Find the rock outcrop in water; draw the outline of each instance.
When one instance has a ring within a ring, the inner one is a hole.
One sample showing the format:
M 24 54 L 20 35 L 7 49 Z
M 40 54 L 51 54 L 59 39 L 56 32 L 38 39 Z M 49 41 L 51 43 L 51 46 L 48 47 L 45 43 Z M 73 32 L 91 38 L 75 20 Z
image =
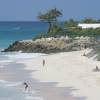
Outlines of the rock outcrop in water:
M 5 48 L 4 52 L 19 51 L 30 53 L 31 52 L 37 53 L 35 52 L 42 53 L 51 53 L 64 52 L 68 51 L 79 50 L 85 48 L 91 48 L 100 43 L 93 38 L 85 37 L 78 37 L 73 39 L 69 38 L 62 37 L 60 38 L 56 38 L 50 37 L 52 38 L 46 38 L 38 39 L 34 41 L 30 40 L 17 41 L 12 44 L 6 49 Z

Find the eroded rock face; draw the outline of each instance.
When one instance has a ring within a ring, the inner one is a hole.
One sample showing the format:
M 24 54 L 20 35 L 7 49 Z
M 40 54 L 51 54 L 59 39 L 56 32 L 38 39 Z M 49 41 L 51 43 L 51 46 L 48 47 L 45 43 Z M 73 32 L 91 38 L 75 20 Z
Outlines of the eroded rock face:
M 39 43 L 35 42 L 32 43 L 16 41 L 17 42 L 15 42 L 6 49 L 5 48 L 4 52 L 15 51 L 29 52 L 32 52 L 37 53 L 35 52 L 42 53 L 50 53 L 59 52 L 64 50 L 64 48 L 59 48 L 59 45 L 58 47 L 54 45 L 49 44 L 45 43 L 47 44 L 43 43 Z
M 26 41 L 17 41 L 15 42 L 6 49 L 5 48 L 4 52 L 15 51 L 20 51 L 29 53 L 32 52 L 37 53 L 35 52 L 42 53 L 54 53 L 61 52 L 65 51 L 64 52 L 68 51 L 79 50 L 85 48 L 91 48 L 96 45 L 100 43 L 94 40 L 88 39 L 88 40 L 84 38 L 82 39 L 83 38 L 79 39 L 79 38 L 77 39 L 72 39 L 68 40 L 60 39 L 50 39 L 52 40 L 48 39 L 50 40 L 42 39 L 37 40 L 33 41 L 32 40 L 28 41 L 30 40 Z

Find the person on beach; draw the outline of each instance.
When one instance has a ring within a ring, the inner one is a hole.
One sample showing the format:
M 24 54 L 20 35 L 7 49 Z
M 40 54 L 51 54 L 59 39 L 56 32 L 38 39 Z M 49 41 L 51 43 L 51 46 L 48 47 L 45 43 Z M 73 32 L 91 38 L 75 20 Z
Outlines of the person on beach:
M 43 68 L 45 65 L 45 60 L 43 58 L 43 63 L 42 61 L 43 64 Z
M 96 72 L 100 71 L 100 70 L 97 65 L 96 68 L 92 71 Z
M 84 45 L 84 49 L 87 49 L 87 47 L 88 46 Z
M 27 83 L 25 82 L 23 83 L 25 87 L 25 90 L 29 87 Z
M 85 52 L 83 55 L 84 56 L 86 56 Z
M 100 68 L 99 70 L 98 66 L 96 66 L 96 71 L 100 71 Z

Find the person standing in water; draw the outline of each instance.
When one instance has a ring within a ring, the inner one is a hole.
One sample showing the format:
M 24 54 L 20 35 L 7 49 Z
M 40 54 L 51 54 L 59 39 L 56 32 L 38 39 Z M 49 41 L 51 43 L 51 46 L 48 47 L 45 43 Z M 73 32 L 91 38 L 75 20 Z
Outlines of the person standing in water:
M 43 68 L 45 65 L 45 60 L 43 58 L 43 63 L 42 61 L 43 64 Z
M 23 83 L 25 87 L 25 90 L 27 90 L 29 86 L 28 85 L 26 82 Z

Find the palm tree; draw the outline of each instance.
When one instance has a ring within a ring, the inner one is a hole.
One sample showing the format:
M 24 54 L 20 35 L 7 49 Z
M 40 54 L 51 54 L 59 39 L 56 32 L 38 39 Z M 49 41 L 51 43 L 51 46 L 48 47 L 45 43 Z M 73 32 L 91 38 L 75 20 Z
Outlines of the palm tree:
M 50 12 L 52 15 L 55 21 L 57 21 L 57 17 L 60 17 L 62 15 L 61 11 L 57 10 L 57 8 L 53 8 L 55 9 L 51 9 Z
M 91 18 L 85 18 L 80 22 L 83 23 L 88 23 L 86 24 L 91 23 L 95 23 L 96 21 Z
M 39 16 L 37 16 L 40 21 L 43 21 L 48 23 L 49 24 L 48 33 L 49 33 L 52 27 L 54 21 L 55 23 L 57 21 L 57 17 L 58 17 L 63 14 L 55 8 L 56 9 L 52 9 L 45 13 L 44 14 L 40 13 Z
M 45 22 L 47 22 L 49 24 L 48 33 L 49 33 L 52 26 L 53 17 L 52 16 L 50 13 L 46 13 L 44 14 L 40 13 L 38 17 L 39 20 Z
M 77 21 L 76 21 L 73 19 L 69 19 L 67 22 L 66 20 L 64 24 L 65 28 L 76 28 L 77 26 Z

